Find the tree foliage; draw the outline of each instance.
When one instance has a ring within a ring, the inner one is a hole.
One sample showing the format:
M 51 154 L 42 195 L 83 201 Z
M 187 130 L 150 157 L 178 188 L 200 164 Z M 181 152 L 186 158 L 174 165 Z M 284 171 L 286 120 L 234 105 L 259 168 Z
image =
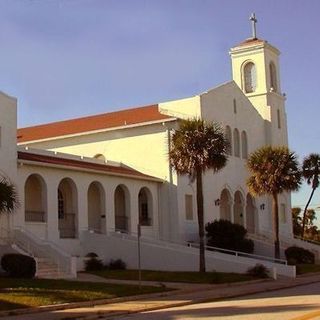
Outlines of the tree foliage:
M 220 219 L 222 220 L 216 220 L 212 222 L 207 223 L 205 227 L 206 233 L 207 243 L 209 246 L 222 248 L 241 252 L 252 253 L 254 249 L 254 242 L 250 239 L 246 238 L 247 234 L 247 230 L 241 225 L 230 222 L 231 221 Z
M 178 174 L 187 175 L 193 180 L 196 180 L 197 190 L 197 210 L 199 233 L 200 250 L 199 259 L 199 268 L 200 272 L 205 272 L 205 258 L 204 235 L 203 191 L 202 176 L 205 171 L 210 170 L 216 172 L 223 168 L 227 162 L 227 156 L 228 142 L 220 125 L 213 122 L 206 122 L 200 119 L 193 119 L 189 120 L 181 120 L 179 129 L 175 130 L 171 138 L 169 157 L 170 163 Z
M 198 119 L 194 119 L 190 120 L 181 120 L 179 129 L 175 131 L 172 137 L 169 156 L 171 164 L 179 174 L 186 174 L 194 177 L 198 168 L 203 172 L 210 169 L 215 172 L 220 170 L 226 165 L 227 159 L 227 153 L 228 143 L 222 128 L 218 123 L 208 122 Z
M 18 204 L 18 198 L 15 186 L 9 182 L 6 178 L 2 177 L 0 181 L 0 213 L 6 212 L 11 213 L 17 208 Z
M 257 150 L 251 154 L 247 162 L 248 169 L 251 175 L 247 181 L 247 185 L 251 194 L 255 196 L 268 195 L 272 195 L 273 204 L 272 208 L 275 251 L 275 257 L 280 258 L 279 225 L 279 214 L 278 195 L 284 192 L 295 191 L 300 187 L 301 181 L 301 174 L 295 153 L 290 151 L 287 147 L 278 147 L 266 146 Z
M 304 209 L 302 221 L 301 237 L 303 238 L 304 236 L 307 219 L 308 209 L 308 207 L 311 201 L 315 191 L 319 186 L 320 170 L 320 154 L 318 154 L 312 153 L 304 159 L 302 167 L 302 174 L 305 179 L 306 180 L 308 185 L 311 185 L 312 189 L 312 191 Z

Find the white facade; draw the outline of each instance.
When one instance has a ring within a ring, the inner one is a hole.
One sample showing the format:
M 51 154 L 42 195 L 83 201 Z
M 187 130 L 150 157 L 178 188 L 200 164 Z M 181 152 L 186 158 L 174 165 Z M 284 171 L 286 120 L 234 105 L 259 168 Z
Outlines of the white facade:
M 269 235 L 272 229 L 271 214 L 271 201 L 268 197 L 253 198 L 248 194 L 246 160 L 249 154 L 263 145 L 288 145 L 286 118 L 284 103 L 285 99 L 280 90 L 279 51 L 264 41 L 251 39 L 231 49 L 233 80 L 193 97 L 157 104 L 157 112 L 167 118 L 145 120 L 128 125 L 126 120 L 123 125 L 107 126 L 98 130 L 85 129 L 79 132 L 20 139 L 24 134 L 39 131 L 38 127 L 18 130 L 18 142 L 20 153 L 31 154 L 36 158 L 17 158 L 16 129 L 16 100 L 0 94 L 0 127 L 1 131 L 0 168 L 18 187 L 21 205 L 8 228 L 21 227 L 41 239 L 55 243 L 72 255 L 84 256 L 88 250 L 95 251 L 94 244 L 89 248 L 81 242 L 83 232 L 106 234 L 122 226 L 130 233 L 137 233 L 137 224 L 145 214 L 142 233 L 146 237 L 175 241 L 193 241 L 197 239 L 197 229 L 195 185 L 190 183 L 187 177 L 177 176 L 168 163 L 168 151 L 171 132 L 178 127 L 178 119 L 195 117 L 218 122 L 224 127 L 231 143 L 230 155 L 227 166 L 215 175 L 209 170 L 204 177 L 204 206 L 205 222 L 226 218 L 243 225 L 253 234 Z M 291 207 L 290 195 L 285 194 L 280 197 L 280 233 L 286 237 L 292 237 Z M 109 172 L 90 168 L 90 164 L 111 166 Z M 131 168 L 129 173 L 113 172 L 113 168 Z M 87 168 L 70 164 L 73 160 L 86 163 Z M 49 127 L 45 125 L 40 128 L 45 132 Z M 50 162 L 40 157 L 50 157 Z

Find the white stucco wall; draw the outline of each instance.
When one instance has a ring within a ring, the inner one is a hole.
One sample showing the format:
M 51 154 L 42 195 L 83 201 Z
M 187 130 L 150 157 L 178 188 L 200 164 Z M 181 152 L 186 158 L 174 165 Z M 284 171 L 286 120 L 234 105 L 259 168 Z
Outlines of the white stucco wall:
M 19 185 L 22 190 L 27 179 L 31 174 L 36 174 L 41 176 L 45 183 L 47 191 L 47 220 L 45 223 L 35 222 L 26 222 L 24 217 L 25 199 L 23 193 L 21 196 L 21 206 L 18 212 L 20 224 L 18 225 L 24 227 L 39 237 L 56 243 L 69 253 L 77 256 L 81 250 L 81 243 L 79 237 L 82 231 L 88 230 L 88 188 L 92 182 L 96 182 L 100 183 L 104 191 L 104 202 L 105 212 L 100 213 L 106 215 L 105 222 L 105 229 L 108 232 L 113 231 L 115 226 L 114 207 L 114 191 L 118 185 L 123 185 L 129 190 L 129 204 L 130 208 L 129 221 L 129 231 L 134 233 L 137 232 L 138 216 L 138 194 L 141 188 L 146 187 L 150 192 L 152 196 L 152 226 L 143 228 L 141 233 L 155 238 L 159 237 L 159 231 L 158 189 L 161 183 L 143 180 L 120 177 L 88 172 L 81 170 L 74 170 L 58 168 L 52 168 L 47 166 L 28 164 L 25 163 L 19 166 Z M 76 186 L 77 200 L 77 237 L 74 239 L 60 239 L 58 228 L 58 197 L 57 192 L 59 184 L 64 178 L 68 178 L 72 180 Z
M 16 131 L 17 127 L 17 101 L 16 99 L 5 94 L 0 91 L 0 177 L 2 176 L 8 179 L 12 183 L 16 186 L 17 178 L 17 151 L 16 153 L 17 145 Z M 4 232 L 3 228 L 8 229 L 12 224 L 13 219 L 15 218 L 14 215 L 0 214 L 0 232 Z M 19 195 L 21 190 L 17 189 Z

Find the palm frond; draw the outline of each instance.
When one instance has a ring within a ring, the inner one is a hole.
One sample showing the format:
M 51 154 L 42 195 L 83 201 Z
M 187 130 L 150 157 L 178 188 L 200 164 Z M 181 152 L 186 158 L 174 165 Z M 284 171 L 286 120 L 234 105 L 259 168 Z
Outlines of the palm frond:
M 198 119 L 194 119 L 190 120 L 182 120 L 179 129 L 172 134 L 169 156 L 169 160 L 171 164 L 179 174 L 187 174 L 194 177 L 194 171 L 199 168 L 203 171 L 211 169 L 215 172 L 223 168 L 227 162 L 227 155 L 228 143 L 223 131 L 219 124 L 211 122 L 207 123 L 205 121 Z
M 287 191 L 297 191 L 301 184 L 301 173 L 295 153 L 290 151 L 287 147 L 276 147 L 266 146 L 257 150 L 251 154 L 247 162 L 248 169 L 251 174 L 250 178 L 247 181 L 247 185 L 251 194 L 255 195 L 272 194 L 276 193 L 278 194 Z
M 3 178 L 2 178 L 0 182 L 0 213 L 5 212 L 12 213 L 18 206 L 18 198 L 15 186 L 8 181 L 7 179 Z

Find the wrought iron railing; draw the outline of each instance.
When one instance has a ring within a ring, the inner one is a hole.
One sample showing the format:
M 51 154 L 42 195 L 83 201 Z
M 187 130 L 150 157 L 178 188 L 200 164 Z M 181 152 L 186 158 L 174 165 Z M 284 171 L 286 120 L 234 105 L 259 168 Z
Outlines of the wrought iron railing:
M 64 213 L 63 218 L 60 218 L 59 221 L 59 228 L 60 238 L 76 238 L 77 234 L 76 229 L 76 217 L 75 213 Z
M 128 230 L 128 217 L 126 216 L 115 216 L 115 227 L 116 231 L 120 231 L 127 232 Z
M 46 222 L 46 216 L 44 211 L 36 211 L 26 210 L 25 213 L 25 221 L 28 222 Z

